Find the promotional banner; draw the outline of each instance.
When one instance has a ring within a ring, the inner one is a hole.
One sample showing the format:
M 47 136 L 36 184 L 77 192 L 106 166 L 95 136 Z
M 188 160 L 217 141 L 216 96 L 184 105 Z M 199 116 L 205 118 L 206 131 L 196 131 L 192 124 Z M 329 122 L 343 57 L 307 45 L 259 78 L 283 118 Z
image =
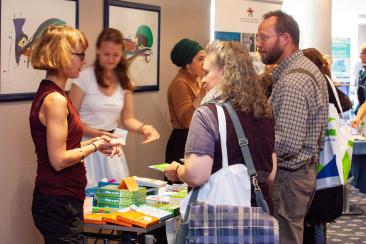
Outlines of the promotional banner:
M 350 50 L 351 44 L 351 39 L 349 38 L 332 38 L 332 56 L 333 60 L 332 69 L 337 78 L 349 78 L 351 73 L 350 70 L 350 62 L 351 54 Z
M 215 14 L 214 35 L 214 39 L 220 40 L 235 41 L 241 42 L 244 47 L 246 47 L 253 57 L 255 69 L 259 74 L 263 70 L 264 66 L 259 60 L 258 56 L 255 54 L 256 50 L 255 35 L 264 14 L 270 11 L 281 9 L 282 1 L 267 1 L 233 0 L 215 0 Z
M 351 63 L 351 38 L 332 38 L 332 44 L 331 49 L 333 62 L 332 65 L 332 70 L 338 81 L 342 83 L 342 86 L 338 86 L 344 93 L 350 96 L 352 100 L 355 100 L 356 98 L 350 94 L 350 79 L 351 71 L 350 67 Z
M 262 19 L 262 15 L 270 11 L 280 9 L 282 4 L 280 1 L 273 1 L 273 3 L 269 1 L 263 1 L 235 0 L 215 0 L 215 22 L 214 26 L 215 34 L 215 39 L 241 41 L 251 52 L 255 52 L 255 33 L 257 32 L 258 26 Z

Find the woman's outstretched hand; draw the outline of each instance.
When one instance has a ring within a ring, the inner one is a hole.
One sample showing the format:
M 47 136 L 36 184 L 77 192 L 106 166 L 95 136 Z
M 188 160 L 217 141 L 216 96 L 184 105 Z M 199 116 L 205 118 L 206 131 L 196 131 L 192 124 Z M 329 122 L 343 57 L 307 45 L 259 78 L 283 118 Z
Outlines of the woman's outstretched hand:
M 158 132 L 152 125 L 146 125 L 148 124 L 141 126 L 141 134 L 143 134 L 144 138 L 142 142 L 142 144 L 145 144 L 159 139 L 160 138 L 160 134 Z

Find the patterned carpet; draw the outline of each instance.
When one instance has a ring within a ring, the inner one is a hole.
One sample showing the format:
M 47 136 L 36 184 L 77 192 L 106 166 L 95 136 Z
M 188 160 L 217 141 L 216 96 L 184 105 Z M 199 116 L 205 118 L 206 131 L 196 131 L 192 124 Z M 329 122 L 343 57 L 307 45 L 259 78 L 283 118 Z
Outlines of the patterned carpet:
M 327 224 L 327 244 L 336 243 L 349 244 L 353 244 L 366 243 L 366 194 L 360 193 L 356 188 L 351 188 L 350 199 L 350 210 L 351 214 L 347 214 L 343 215 L 339 218 L 333 223 Z M 352 215 L 352 212 L 357 212 L 362 214 L 356 215 Z

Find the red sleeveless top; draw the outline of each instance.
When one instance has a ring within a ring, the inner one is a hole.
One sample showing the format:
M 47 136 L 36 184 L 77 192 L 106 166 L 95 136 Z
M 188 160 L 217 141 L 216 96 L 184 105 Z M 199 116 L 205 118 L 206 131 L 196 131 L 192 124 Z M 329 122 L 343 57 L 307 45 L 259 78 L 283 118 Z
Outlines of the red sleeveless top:
M 85 198 L 85 189 L 87 181 L 85 167 L 83 163 L 79 163 L 64 169 L 58 172 L 54 170 L 50 163 L 47 149 L 46 128 L 39 119 L 39 112 L 45 97 L 52 92 L 57 92 L 64 96 L 67 100 L 68 116 L 67 115 L 68 131 L 66 146 L 67 150 L 80 147 L 80 144 L 82 136 L 82 125 L 76 111 L 67 95 L 63 90 L 50 80 L 43 80 L 40 84 L 32 104 L 29 119 L 32 138 L 35 145 L 35 152 L 37 155 L 37 160 L 38 164 L 35 185 L 36 189 L 42 193 L 48 195 L 67 196 L 82 200 Z

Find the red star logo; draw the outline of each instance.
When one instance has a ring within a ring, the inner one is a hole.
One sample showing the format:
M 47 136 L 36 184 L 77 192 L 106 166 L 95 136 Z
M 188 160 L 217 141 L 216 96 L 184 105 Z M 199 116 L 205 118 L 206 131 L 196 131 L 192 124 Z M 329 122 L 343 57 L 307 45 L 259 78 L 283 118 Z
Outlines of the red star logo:
M 254 9 L 253 11 L 252 7 L 247 7 L 249 8 L 245 11 L 248 13 L 248 17 L 253 17 Z

